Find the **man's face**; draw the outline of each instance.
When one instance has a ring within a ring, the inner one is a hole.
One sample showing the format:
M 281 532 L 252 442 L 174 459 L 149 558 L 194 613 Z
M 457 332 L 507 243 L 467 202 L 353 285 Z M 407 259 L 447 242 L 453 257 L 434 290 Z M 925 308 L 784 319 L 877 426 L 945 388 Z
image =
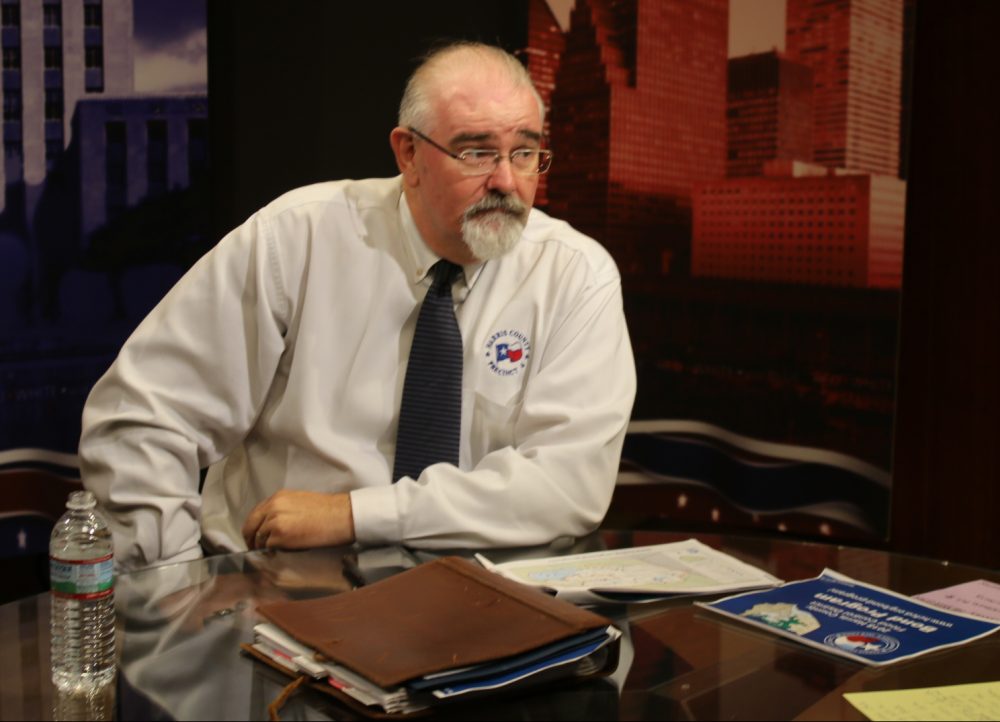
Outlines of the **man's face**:
M 508 160 L 511 151 L 521 148 L 538 148 L 541 137 L 541 120 L 538 104 L 530 89 L 515 86 L 499 72 L 472 72 L 441 81 L 432 96 L 432 114 L 435 120 L 430 130 L 417 128 L 456 155 L 468 149 L 489 149 L 500 151 L 500 163 L 486 175 L 466 175 L 461 163 L 420 139 L 414 139 L 414 192 L 410 197 L 415 220 L 429 245 L 439 254 L 460 262 L 489 259 L 504 254 L 519 238 L 537 190 L 538 175 L 514 172 Z

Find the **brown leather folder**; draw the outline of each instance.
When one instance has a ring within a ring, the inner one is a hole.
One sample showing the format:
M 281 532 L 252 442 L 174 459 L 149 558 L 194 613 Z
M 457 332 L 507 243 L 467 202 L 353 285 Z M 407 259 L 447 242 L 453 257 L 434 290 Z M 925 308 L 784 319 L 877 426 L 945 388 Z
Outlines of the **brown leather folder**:
M 608 619 L 488 571 L 473 562 L 457 557 L 444 557 L 350 592 L 315 599 L 280 602 L 261 606 L 258 611 L 272 623 L 326 659 L 345 666 L 387 689 L 426 675 L 521 654 L 586 631 L 612 625 Z M 610 646 L 602 666 L 586 676 L 612 673 L 617 665 L 618 647 L 617 640 Z

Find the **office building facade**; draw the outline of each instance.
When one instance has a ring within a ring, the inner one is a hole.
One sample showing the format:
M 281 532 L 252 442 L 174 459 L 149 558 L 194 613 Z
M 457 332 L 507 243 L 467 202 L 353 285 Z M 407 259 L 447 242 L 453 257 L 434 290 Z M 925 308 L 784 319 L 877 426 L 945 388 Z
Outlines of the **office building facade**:
M 81 241 L 86 243 L 90 233 L 117 217 L 128 208 L 169 192 L 185 188 L 208 171 L 207 99 L 204 95 L 182 96 L 177 95 L 90 99 L 78 102 L 74 119 L 74 142 L 69 150 L 71 167 L 79 174 Z
M 812 73 L 808 67 L 792 61 L 775 51 L 731 59 L 729 63 L 727 113 L 727 177 L 762 176 L 765 162 L 778 159 L 804 161 L 808 162 L 812 156 L 813 112 L 813 96 Z
M 789 58 L 810 67 L 813 72 L 814 109 L 813 161 L 828 167 L 867 171 L 881 175 L 898 176 L 903 45 L 903 0 L 845 0 L 837 4 L 824 0 L 786 0 L 786 52 Z
M 86 98 L 130 94 L 133 89 L 133 17 L 131 0 L 1 0 L 0 5 L 0 44 L 3 58 L 2 85 L 4 112 L 2 127 L 4 162 L 0 167 L 0 176 L 6 189 L 4 210 L 23 214 L 29 223 L 47 173 L 51 171 L 70 142 L 72 117 L 78 102 Z M 6 208 L 11 200 L 24 208 Z
M 688 273 L 691 185 L 725 175 L 726 128 L 725 124 L 728 3 L 724 0 L 578 0 L 573 10 L 553 100 L 552 129 L 554 158 L 548 201 L 555 216 L 568 218 L 581 230 L 601 240 L 612 251 L 625 277 Z
M 766 176 L 734 179 L 699 185 L 694 194 L 692 276 L 825 286 L 899 289 L 902 275 L 903 226 L 905 211 L 905 183 L 896 177 L 873 174 L 837 174 L 819 166 L 777 160 L 766 165 Z
M 551 136 L 551 104 L 560 62 L 565 46 L 565 37 L 548 3 L 544 0 L 529 0 L 527 11 L 527 46 L 517 53 L 527 69 L 541 97 L 546 109 L 546 113 L 543 131 L 546 144 Z M 536 205 L 543 208 L 548 206 L 548 176 L 544 175 L 540 177 L 535 200 Z

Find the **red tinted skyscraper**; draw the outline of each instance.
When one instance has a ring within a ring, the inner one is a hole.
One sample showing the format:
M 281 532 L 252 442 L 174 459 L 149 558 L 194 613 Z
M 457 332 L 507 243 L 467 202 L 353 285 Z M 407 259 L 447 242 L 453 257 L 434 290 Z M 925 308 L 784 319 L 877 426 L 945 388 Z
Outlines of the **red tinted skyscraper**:
M 565 37 L 546 0 L 529 0 L 527 14 L 528 18 L 527 47 L 518 53 L 526 67 L 546 107 L 544 134 L 550 137 L 551 113 L 551 101 L 561 57 L 565 46 Z M 548 176 L 543 174 L 540 179 L 535 201 L 536 205 L 544 207 L 548 204 L 547 186 Z
M 900 100 L 902 74 L 903 0 L 787 0 L 786 51 L 789 57 L 811 67 L 814 74 L 814 102 L 815 108 L 814 161 L 826 166 L 868 171 L 898 177 L 899 166 Z
M 899 289 L 901 284 L 905 183 L 899 179 L 900 103 L 904 0 L 787 0 L 787 54 L 812 70 L 813 158 L 820 165 L 812 168 L 785 160 L 769 161 L 765 177 L 739 177 L 700 186 L 695 199 L 692 274 L 700 276 L 805 284 Z M 761 136 L 774 126 L 766 103 L 733 96 L 733 86 L 749 85 L 740 75 L 751 73 L 741 65 L 756 56 L 731 62 L 730 91 L 730 175 L 757 176 L 739 162 L 760 154 Z
M 727 176 L 732 177 L 760 176 L 763 172 L 764 162 L 776 159 L 808 161 L 812 158 L 813 112 L 812 105 L 812 72 L 808 67 L 792 61 L 773 51 L 729 60 L 727 125 L 728 131 Z
M 724 176 L 726 133 L 725 125 L 728 0 L 577 0 L 553 96 L 552 135 L 555 158 L 550 180 L 549 201 L 554 215 L 565 218 L 609 247 L 625 275 L 688 272 L 691 192 L 694 183 Z

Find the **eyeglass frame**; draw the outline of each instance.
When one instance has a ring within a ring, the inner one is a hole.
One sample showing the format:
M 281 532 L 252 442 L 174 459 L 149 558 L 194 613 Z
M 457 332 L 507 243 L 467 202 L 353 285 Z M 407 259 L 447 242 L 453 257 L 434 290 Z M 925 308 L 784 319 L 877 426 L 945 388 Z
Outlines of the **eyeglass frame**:
M 503 155 L 500 151 L 486 148 L 469 149 L 456 154 L 432 139 L 412 126 L 407 126 L 408 131 L 441 152 L 459 162 L 464 174 L 470 176 L 484 176 L 495 172 Z M 539 148 L 520 148 L 510 152 L 506 157 L 511 166 L 512 171 L 524 175 L 543 175 L 550 169 L 553 154 L 551 150 Z M 537 154 L 539 170 L 519 170 L 513 161 L 514 154 L 528 150 Z M 493 166 L 485 165 L 486 170 L 479 172 L 472 171 L 471 167 L 466 165 L 465 158 L 472 152 L 479 154 L 493 154 Z

